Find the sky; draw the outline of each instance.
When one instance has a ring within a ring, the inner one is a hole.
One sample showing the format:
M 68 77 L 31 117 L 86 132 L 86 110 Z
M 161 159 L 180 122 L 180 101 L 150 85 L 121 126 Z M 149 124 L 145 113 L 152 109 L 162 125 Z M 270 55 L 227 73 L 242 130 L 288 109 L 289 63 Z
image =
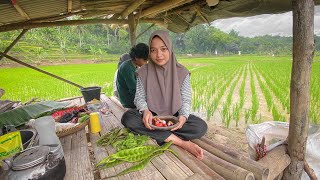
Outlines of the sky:
M 275 14 L 267 15 L 267 14 L 250 17 L 242 18 L 234 18 L 217 20 L 211 23 L 215 27 L 225 32 L 229 33 L 233 29 L 238 32 L 240 36 L 251 37 L 258 36 L 262 36 L 267 34 L 272 35 L 288 36 L 292 36 L 292 12 L 288 12 L 281 14 Z M 320 6 L 315 6 L 315 13 L 314 22 L 315 20 L 314 29 L 316 35 L 320 36 Z

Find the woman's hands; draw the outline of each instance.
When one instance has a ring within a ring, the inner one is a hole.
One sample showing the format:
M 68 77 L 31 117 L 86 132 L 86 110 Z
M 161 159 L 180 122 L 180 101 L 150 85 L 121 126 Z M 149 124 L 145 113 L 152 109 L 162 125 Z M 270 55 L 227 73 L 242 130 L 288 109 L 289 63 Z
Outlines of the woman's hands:
M 175 131 L 176 130 L 182 128 L 182 127 L 185 123 L 187 119 L 186 118 L 185 116 L 180 115 L 179 118 L 179 125 L 176 127 L 172 129 L 171 130 L 171 131 Z
M 151 130 L 155 130 L 149 125 L 152 124 L 153 115 L 152 115 L 151 111 L 150 111 L 147 109 L 143 111 L 143 122 L 146 128 Z M 181 115 L 179 117 L 179 125 L 176 127 L 170 130 L 173 131 L 174 131 L 178 129 L 183 128 L 181 127 L 185 124 L 186 120 L 187 120 L 185 116 Z
M 151 129 L 150 123 L 151 125 L 153 116 L 151 112 L 147 109 L 143 111 L 143 122 L 146 128 L 152 130 L 154 129 L 152 127 Z

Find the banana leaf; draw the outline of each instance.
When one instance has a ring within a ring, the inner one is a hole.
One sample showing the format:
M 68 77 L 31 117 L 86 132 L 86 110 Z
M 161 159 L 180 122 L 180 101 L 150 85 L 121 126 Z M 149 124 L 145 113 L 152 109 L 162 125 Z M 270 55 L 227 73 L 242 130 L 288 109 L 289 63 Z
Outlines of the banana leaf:
M 0 114 L 0 128 L 2 129 L 4 125 L 13 125 L 16 127 L 22 125 L 31 119 L 34 119 L 51 113 L 55 110 L 61 109 L 66 107 L 66 106 L 71 103 L 67 102 L 46 101 L 42 102 L 41 102 L 24 106 L 8 111 L 1 113 Z

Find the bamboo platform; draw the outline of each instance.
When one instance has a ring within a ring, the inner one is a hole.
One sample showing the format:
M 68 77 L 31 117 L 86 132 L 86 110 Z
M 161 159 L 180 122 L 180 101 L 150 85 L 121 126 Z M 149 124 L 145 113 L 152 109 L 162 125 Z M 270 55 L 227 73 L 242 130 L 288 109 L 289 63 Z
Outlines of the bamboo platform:
M 201 180 L 208 179 L 270 179 L 269 172 L 267 165 L 254 161 L 237 153 L 235 150 L 216 144 L 208 139 L 203 138 L 192 141 L 205 149 L 204 160 L 200 161 L 192 155 L 179 147 L 172 145 L 170 148 L 177 152 L 178 158 L 168 151 L 155 158 L 142 170 L 117 177 L 109 178 L 107 177 L 117 174 L 132 165 L 127 163 L 102 170 L 97 170 L 94 165 L 98 163 L 103 158 L 116 151 L 110 146 L 106 148 L 97 147 L 95 143 L 100 136 L 105 133 L 116 127 L 124 127 L 121 123 L 121 118 L 125 110 L 115 99 L 107 97 L 101 94 L 101 102 L 111 109 L 109 114 L 102 116 L 101 122 L 102 132 L 94 134 L 88 132 L 88 127 L 73 134 L 60 138 L 65 154 L 67 172 L 64 180 L 80 180 L 103 179 L 119 180 L 122 179 L 140 179 L 144 180 L 155 179 L 159 180 L 164 179 L 172 180 L 189 179 Z M 85 101 L 80 97 L 72 99 L 66 99 L 61 101 L 69 101 L 73 104 L 81 105 Z M 281 167 L 287 167 L 289 161 L 286 157 L 285 162 Z M 148 144 L 156 144 L 154 140 L 150 140 Z M 276 177 L 281 171 L 274 175 L 274 170 L 272 177 Z

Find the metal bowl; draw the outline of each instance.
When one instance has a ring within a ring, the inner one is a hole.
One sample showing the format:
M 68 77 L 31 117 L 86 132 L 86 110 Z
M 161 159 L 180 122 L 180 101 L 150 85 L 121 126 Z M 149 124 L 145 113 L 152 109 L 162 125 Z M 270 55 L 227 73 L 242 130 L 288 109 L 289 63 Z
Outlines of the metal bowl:
M 179 119 L 177 117 L 173 116 L 154 116 L 152 120 L 152 124 L 150 124 L 151 127 L 158 130 L 170 130 L 178 126 L 179 124 Z M 166 122 L 171 121 L 174 123 L 173 125 L 164 127 L 159 127 L 154 125 L 154 118 L 158 118 L 162 120 L 165 120 Z

